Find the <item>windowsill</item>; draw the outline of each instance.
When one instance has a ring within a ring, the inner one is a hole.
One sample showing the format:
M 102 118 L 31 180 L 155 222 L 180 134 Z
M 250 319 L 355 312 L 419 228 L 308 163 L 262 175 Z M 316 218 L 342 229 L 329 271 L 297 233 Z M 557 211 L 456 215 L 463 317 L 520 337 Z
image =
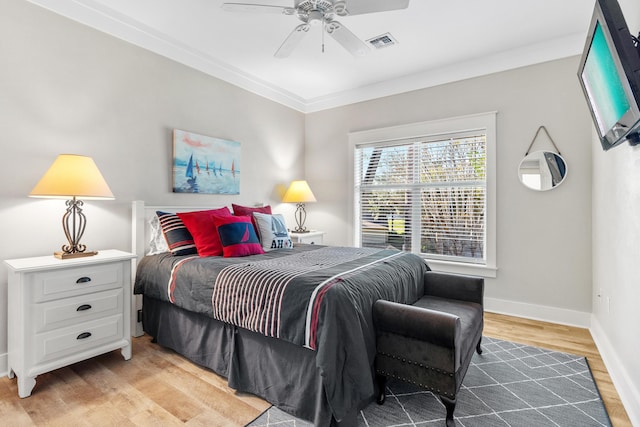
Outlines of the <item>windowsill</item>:
M 485 265 L 446 261 L 423 258 L 432 270 L 440 272 L 478 276 L 486 278 L 495 278 L 497 274 L 497 267 L 493 267 Z

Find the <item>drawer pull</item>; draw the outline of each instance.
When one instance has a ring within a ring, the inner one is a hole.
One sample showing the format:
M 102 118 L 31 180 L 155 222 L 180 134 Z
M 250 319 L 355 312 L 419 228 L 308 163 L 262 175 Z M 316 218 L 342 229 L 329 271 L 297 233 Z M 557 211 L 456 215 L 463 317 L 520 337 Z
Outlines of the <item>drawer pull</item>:
M 77 340 L 85 339 L 90 337 L 92 334 L 89 332 L 83 332 L 77 336 Z
M 78 311 L 84 311 L 88 310 L 92 308 L 92 306 L 88 304 L 84 304 L 80 306 L 75 310 Z
M 87 283 L 91 281 L 91 279 L 92 278 L 85 276 L 76 280 L 76 283 L 79 284 L 83 283 Z

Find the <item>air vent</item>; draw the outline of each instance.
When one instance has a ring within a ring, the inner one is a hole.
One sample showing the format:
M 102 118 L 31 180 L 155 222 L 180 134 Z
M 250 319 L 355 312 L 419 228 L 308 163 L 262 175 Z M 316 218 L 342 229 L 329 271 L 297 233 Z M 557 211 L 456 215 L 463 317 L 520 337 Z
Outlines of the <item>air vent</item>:
M 371 44 L 374 48 L 379 49 L 388 47 L 394 45 L 398 43 L 393 36 L 392 37 L 390 33 L 386 33 L 381 35 L 367 40 L 367 42 Z

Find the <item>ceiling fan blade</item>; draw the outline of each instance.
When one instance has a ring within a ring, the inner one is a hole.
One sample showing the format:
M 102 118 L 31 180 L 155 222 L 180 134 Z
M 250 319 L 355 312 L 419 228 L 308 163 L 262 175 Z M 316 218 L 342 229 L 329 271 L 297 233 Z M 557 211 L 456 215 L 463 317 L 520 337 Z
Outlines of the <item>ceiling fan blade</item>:
M 220 6 L 223 10 L 231 12 L 252 13 L 267 13 L 280 14 L 291 15 L 295 13 L 295 8 L 289 8 L 285 7 L 270 5 L 254 4 L 238 3 L 224 3 Z
M 305 35 L 309 31 L 310 25 L 305 23 L 304 24 L 298 25 L 288 36 L 274 55 L 277 58 L 284 58 L 289 56 Z
M 354 34 L 340 23 L 336 21 L 331 21 L 326 24 L 325 28 L 328 34 L 332 37 L 354 56 L 365 56 L 368 52 L 368 46 Z
M 356 15 L 403 9 L 407 8 L 410 0 L 346 0 L 346 15 Z

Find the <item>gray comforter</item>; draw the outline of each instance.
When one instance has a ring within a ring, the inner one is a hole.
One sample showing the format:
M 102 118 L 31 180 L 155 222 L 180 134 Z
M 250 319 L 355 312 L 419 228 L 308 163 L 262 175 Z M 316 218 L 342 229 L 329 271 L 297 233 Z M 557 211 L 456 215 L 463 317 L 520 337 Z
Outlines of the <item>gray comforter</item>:
M 309 348 L 316 352 L 316 365 L 322 377 L 325 393 L 335 418 L 339 420 L 356 405 L 374 395 L 372 367 L 375 354 L 375 335 L 371 313 L 373 304 L 378 299 L 407 303 L 414 303 L 422 294 L 423 274 L 429 269 L 422 259 L 414 255 L 392 250 L 299 245 L 292 251 L 273 251 L 265 254 L 239 258 L 173 256 L 166 254 L 145 257 L 139 264 L 135 282 L 134 292 L 170 302 L 184 309 L 202 314 L 271 337 Z

